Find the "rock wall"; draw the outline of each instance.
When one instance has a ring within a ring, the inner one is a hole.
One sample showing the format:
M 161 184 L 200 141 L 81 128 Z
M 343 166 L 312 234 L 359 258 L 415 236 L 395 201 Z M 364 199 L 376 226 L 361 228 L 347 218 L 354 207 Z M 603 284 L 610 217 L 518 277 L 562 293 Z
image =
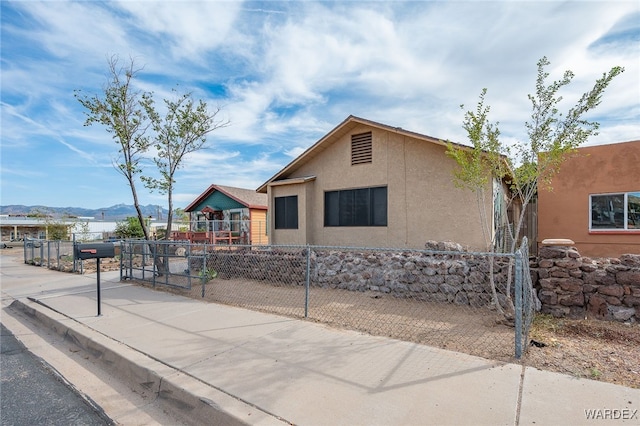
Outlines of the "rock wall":
M 531 262 L 532 279 L 542 306 L 541 312 L 551 314 L 556 317 L 583 318 L 587 317 L 599 319 L 632 322 L 640 322 L 640 254 L 626 254 L 617 259 L 593 259 L 581 256 L 575 247 L 564 246 L 542 246 L 539 251 L 537 261 Z
M 396 297 L 433 302 L 450 303 L 475 307 L 486 307 L 491 305 L 491 290 L 488 277 L 489 265 L 486 258 L 465 253 L 458 255 L 440 255 L 421 252 L 352 252 L 331 251 L 317 253 L 314 263 L 312 282 L 319 286 L 357 291 L 366 291 L 390 294 Z M 505 306 L 508 259 L 499 259 L 494 262 L 495 281 L 500 302 Z
M 463 251 L 462 247 L 453 243 L 428 242 L 425 249 L 450 252 L 445 254 L 409 251 L 381 251 L 333 250 L 312 248 L 310 258 L 310 284 L 317 287 L 344 289 L 352 291 L 384 293 L 398 297 L 425 301 L 450 303 L 475 307 L 490 307 L 492 303 L 492 293 L 489 281 L 489 261 L 487 257 Z M 231 252 L 215 251 L 207 255 L 207 267 L 216 270 L 221 278 L 244 278 L 268 281 L 276 285 L 304 285 L 306 273 L 306 248 L 298 251 L 281 251 L 277 250 L 261 251 Z M 499 302 L 507 308 L 507 275 L 509 267 L 509 258 L 497 256 L 494 260 L 494 278 Z M 199 269 L 198 265 L 192 264 L 192 268 Z

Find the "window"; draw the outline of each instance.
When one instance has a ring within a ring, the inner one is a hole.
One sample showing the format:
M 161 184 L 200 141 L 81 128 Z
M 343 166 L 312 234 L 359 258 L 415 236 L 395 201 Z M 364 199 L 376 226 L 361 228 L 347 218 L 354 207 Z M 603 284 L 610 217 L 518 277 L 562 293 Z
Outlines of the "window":
M 325 209 L 324 222 L 325 226 L 387 226 L 387 187 L 373 187 L 347 190 L 331 191 L 325 192 Z
M 298 229 L 298 200 L 297 196 L 275 197 L 275 229 Z
M 372 163 L 372 133 L 370 132 L 354 135 L 351 136 L 351 165 L 363 164 Z
M 640 229 L 640 192 L 631 192 L 627 193 L 592 195 L 590 197 L 590 206 L 591 210 L 590 225 L 590 230 L 636 230 Z
M 240 227 L 241 221 L 240 223 L 241 217 L 241 213 L 239 212 L 231 212 L 230 215 L 230 230 L 233 232 L 238 232 L 240 231 Z

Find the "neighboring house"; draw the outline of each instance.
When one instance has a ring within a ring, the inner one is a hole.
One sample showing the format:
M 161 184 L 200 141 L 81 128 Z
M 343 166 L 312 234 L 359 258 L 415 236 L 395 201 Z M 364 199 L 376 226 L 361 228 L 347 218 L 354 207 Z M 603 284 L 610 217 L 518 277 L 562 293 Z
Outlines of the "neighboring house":
M 40 218 L 24 216 L 16 216 L 0 215 L 1 241 L 5 242 L 10 241 L 21 241 L 25 239 L 51 239 L 50 231 L 53 226 L 65 226 L 66 240 L 73 240 L 75 234 L 76 239 L 89 240 L 99 240 L 107 237 L 114 232 L 116 226 L 116 222 L 112 222 L 96 221 L 91 218 L 84 219 L 69 219 L 47 220 Z
M 252 190 L 219 185 L 210 185 L 204 192 L 185 208 L 185 212 L 190 214 L 190 229 L 172 233 L 172 239 L 182 239 L 197 242 L 221 243 L 264 244 L 269 242 L 267 231 L 267 196 Z
M 631 253 L 640 254 L 640 140 L 628 142 L 580 148 L 562 164 L 557 175 L 553 177 L 550 190 L 541 187 L 538 191 L 538 244 L 547 239 L 564 238 L 573 240 L 581 255 L 592 257 L 614 257 Z
M 272 244 L 305 244 L 329 246 L 414 248 L 423 249 L 427 240 L 454 241 L 475 250 L 486 250 L 476 197 L 473 191 L 455 188 L 452 172 L 458 165 L 446 155 L 446 143 L 439 139 L 356 117 L 350 116 L 257 189 L 259 193 L 268 194 L 269 212 L 269 231 Z M 487 178 L 487 217 L 492 218 L 492 181 Z

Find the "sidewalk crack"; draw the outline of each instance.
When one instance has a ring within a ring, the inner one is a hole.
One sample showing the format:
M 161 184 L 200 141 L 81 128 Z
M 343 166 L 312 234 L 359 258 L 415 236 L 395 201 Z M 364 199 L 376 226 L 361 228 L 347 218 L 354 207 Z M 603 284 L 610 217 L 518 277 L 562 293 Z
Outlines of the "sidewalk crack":
M 522 403 L 523 389 L 525 374 L 526 367 L 523 363 L 521 366 L 521 371 L 518 392 L 518 396 L 517 400 L 514 426 L 519 426 L 520 422 L 521 406 Z

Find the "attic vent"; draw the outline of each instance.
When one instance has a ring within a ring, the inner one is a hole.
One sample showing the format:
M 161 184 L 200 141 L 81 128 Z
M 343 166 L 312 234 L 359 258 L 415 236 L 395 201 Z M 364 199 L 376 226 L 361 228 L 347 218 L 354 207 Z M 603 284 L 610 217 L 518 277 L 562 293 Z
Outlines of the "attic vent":
M 368 163 L 372 163 L 372 133 L 370 132 L 364 133 L 351 136 L 351 165 L 364 164 Z

